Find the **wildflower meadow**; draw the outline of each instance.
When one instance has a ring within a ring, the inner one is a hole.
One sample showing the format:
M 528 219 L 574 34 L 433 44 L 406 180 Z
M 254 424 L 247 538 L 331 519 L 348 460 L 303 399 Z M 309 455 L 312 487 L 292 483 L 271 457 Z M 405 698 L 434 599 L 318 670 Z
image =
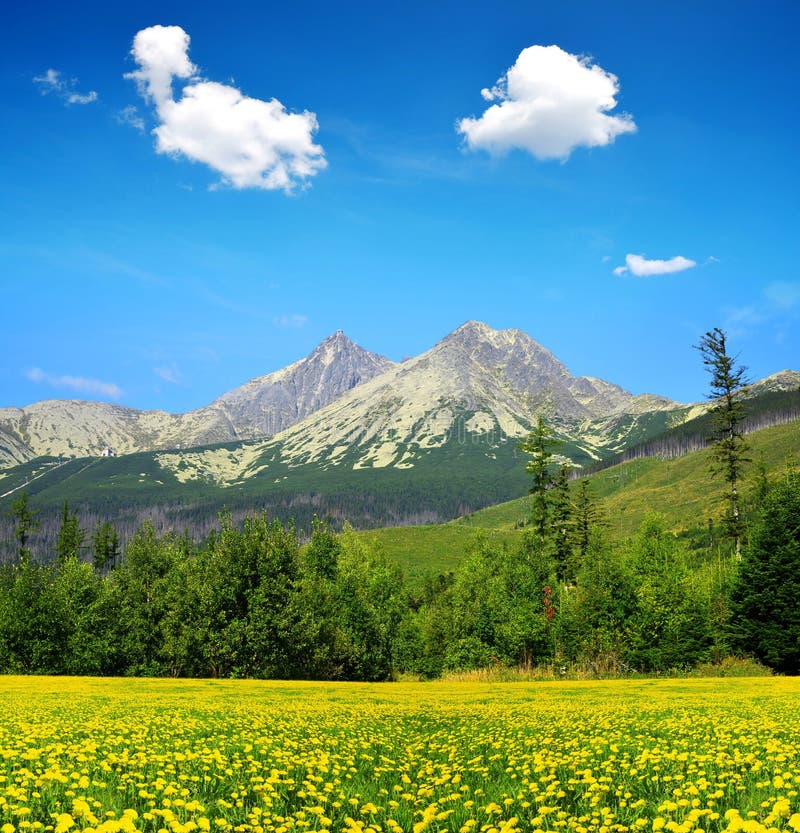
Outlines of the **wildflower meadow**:
M 0 830 L 4 833 L 284 833 L 291 831 L 482 832 L 541 831 L 683 833 L 766 833 L 800 830 L 800 680 L 791 678 L 703 679 L 495 684 L 453 682 L 377 684 L 138 679 L 5 677 L 0 678 Z

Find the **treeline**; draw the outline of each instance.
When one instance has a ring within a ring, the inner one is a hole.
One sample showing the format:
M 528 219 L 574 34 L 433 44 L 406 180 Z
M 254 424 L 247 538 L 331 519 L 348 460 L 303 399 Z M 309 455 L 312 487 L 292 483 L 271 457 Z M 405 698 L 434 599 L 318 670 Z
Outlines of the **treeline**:
M 387 470 L 349 472 L 317 471 L 315 483 L 311 474 L 293 475 L 299 486 L 251 484 L 252 493 L 214 489 L 208 498 L 187 488 L 181 497 L 169 499 L 151 491 L 113 489 L 110 494 L 70 494 L 67 482 L 60 491 L 41 492 L 38 480 L 26 490 L 31 504 L 36 508 L 40 524 L 38 533 L 29 544 L 33 557 L 44 562 L 53 555 L 60 526 L 63 501 L 67 496 L 84 529 L 93 530 L 98 522 L 108 521 L 114 525 L 122 542 L 126 543 L 148 519 L 158 532 L 189 529 L 197 538 L 204 539 L 217 524 L 220 514 L 229 508 L 237 525 L 245 518 L 266 511 L 273 518 L 292 519 L 305 536 L 309 535 L 314 516 L 328 517 L 333 528 L 341 530 L 347 520 L 359 529 L 393 526 L 441 523 L 491 504 L 509 500 L 524 493 L 525 480 L 521 470 L 509 472 L 501 468 L 497 471 L 447 471 Z M 18 555 L 14 540 L 14 522 L 10 510 L 16 494 L 0 502 L 0 563 L 14 561 Z M 452 488 L 455 476 L 458 480 L 457 488 Z
M 491 665 L 584 665 L 606 673 L 663 672 L 746 653 L 784 674 L 800 671 L 800 474 L 790 472 L 777 484 L 761 490 L 742 559 L 720 551 L 702 559 L 666 530 L 658 515 L 647 518 L 633 541 L 614 547 L 608 543 L 586 480 L 571 493 L 558 484 L 550 491 L 549 524 L 532 523 L 512 548 L 479 537 L 456 572 L 410 579 L 373 544 L 350 529 L 339 535 L 317 520 L 309 542 L 302 545 L 294 528 L 257 514 L 238 524 L 227 514 L 202 542 L 174 532 L 159 534 L 149 521 L 141 526 L 122 549 L 112 527 L 100 524 L 89 536 L 65 506 L 54 563 L 39 563 L 30 556 L 29 544 L 36 531 L 36 519 L 23 498 L 15 504 L 17 561 L 0 568 L 0 672 L 26 673 L 385 680 L 407 673 L 432 678 L 446 671 Z
M 652 439 L 637 444 L 591 468 L 595 471 L 623 462 L 639 459 L 656 457 L 664 459 L 674 459 L 705 448 L 711 444 L 715 433 L 714 414 L 710 411 L 681 425 L 673 426 Z M 746 409 L 739 428 L 744 435 L 777 425 L 781 425 L 800 420 L 800 390 L 769 392 L 749 399 L 741 397 Z

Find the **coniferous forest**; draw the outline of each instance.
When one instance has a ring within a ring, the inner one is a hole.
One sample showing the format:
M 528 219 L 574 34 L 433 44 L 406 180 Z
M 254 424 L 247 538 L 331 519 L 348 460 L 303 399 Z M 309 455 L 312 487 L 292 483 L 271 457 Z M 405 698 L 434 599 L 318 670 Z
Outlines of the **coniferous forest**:
M 448 671 L 497 665 L 584 668 L 595 674 L 664 673 L 722 661 L 734 655 L 752 657 L 780 674 L 800 672 L 800 474 L 789 471 L 778 483 L 763 485 L 750 510 L 739 557 L 733 541 L 701 559 L 669 531 L 657 514 L 647 518 L 632 541 L 611 545 L 586 480 L 573 492 L 567 507 L 558 474 L 542 502 L 533 501 L 535 517 L 515 548 L 478 538 L 458 568 L 450 573 L 408 576 L 373 543 L 349 529 L 337 535 L 317 520 L 309 541 L 301 544 L 296 530 L 264 516 L 251 516 L 236 526 L 228 515 L 201 543 L 186 535 L 159 534 L 146 522 L 121 551 L 112 528 L 100 525 L 89 539 L 65 506 L 55 561 L 35 563 L 27 549 L 37 523 L 23 496 L 15 505 L 19 560 L 0 569 L 0 669 L 5 672 L 72 674 L 385 680 L 406 674 L 432 678 Z

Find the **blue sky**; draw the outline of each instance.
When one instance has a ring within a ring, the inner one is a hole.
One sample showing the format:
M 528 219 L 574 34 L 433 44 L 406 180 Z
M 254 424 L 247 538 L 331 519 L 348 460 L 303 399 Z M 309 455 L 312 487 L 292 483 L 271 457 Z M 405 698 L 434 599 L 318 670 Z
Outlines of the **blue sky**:
M 2 283 L 0 406 L 21 406 L 45 398 L 87 398 L 179 412 L 204 405 L 225 391 L 300 358 L 335 329 L 395 360 L 421 352 L 469 318 L 524 330 L 557 355 L 574 373 L 603 377 L 636 393 L 656 392 L 685 402 L 704 398 L 708 380 L 693 344 L 709 328 L 722 326 L 754 378 L 800 365 L 799 185 L 796 137 L 800 121 L 795 43 L 800 7 L 794 2 L 469 3 L 452 2 L 253 4 L 141 3 L 18 4 L 3 15 L 0 87 L 6 106 L 0 138 L 0 272 Z

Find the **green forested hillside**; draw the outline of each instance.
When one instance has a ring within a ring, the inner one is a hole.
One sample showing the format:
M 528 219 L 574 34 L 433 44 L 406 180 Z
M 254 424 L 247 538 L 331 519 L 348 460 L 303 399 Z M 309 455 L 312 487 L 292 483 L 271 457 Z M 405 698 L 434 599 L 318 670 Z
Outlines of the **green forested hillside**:
M 707 534 L 709 518 L 715 523 L 720 514 L 722 490 L 721 482 L 710 473 L 709 449 L 704 449 L 675 459 L 638 459 L 622 463 L 592 474 L 588 478 L 606 523 L 606 532 L 611 540 L 621 541 L 633 535 L 646 515 L 652 511 L 663 514 L 667 528 L 674 533 L 684 533 L 701 539 Z M 388 554 L 402 563 L 415 568 L 448 569 L 462 560 L 478 533 L 498 541 L 512 542 L 519 538 L 530 514 L 530 498 L 523 497 L 485 508 L 441 525 L 379 529 L 364 533 L 380 542 Z M 778 477 L 792 461 L 800 462 L 800 420 L 763 429 L 748 435 L 751 461 L 744 487 L 745 494 L 755 487 L 762 462 L 770 478 Z
M 569 485 L 545 487 L 544 523 L 527 523 L 528 499 L 518 500 L 469 514 L 449 524 L 337 534 L 323 522 L 314 522 L 310 544 L 296 527 L 256 512 L 240 520 L 228 512 L 206 533 L 157 530 L 149 520 L 120 542 L 111 528 L 85 528 L 75 512 L 63 505 L 52 547 L 40 558 L 31 545 L 45 536 L 25 495 L 16 498 L 11 509 L 13 557 L 0 567 L 0 672 L 141 675 L 241 676 L 385 679 L 397 674 L 435 676 L 450 670 L 513 665 L 582 668 L 592 674 L 665 673 L 748 654 L 783 674 L 800 670 L 796 522 L 800 498 L 800 472 L 787 472 L 800 452 L 800 422 L 760 430 L 748 439 L 754 463 L 744 487 L 745 541 L 740 561 L 731 540 L 707 520 L 719 517 L 720 486 L 710 473 L 708 449 L 676 460 L 634 460 Z M 110 472 L 120 478 L 146 478 L 151 469 L 126 462 Z M 75 463 L 67 478 L 84 476 L 94 466 Z M 580 501 L 587 484 L 594 497 Z
M 218 471 L 201 469 L 209 449 L 215 460 L 242 453 L 243 444 L 228 444 L 192 450 L 184 455 L 194 468 L 191 477 L 161 464 L 157 453 L 149 452 L 110 458 L 85 458 L 66 461 L 46 457 L 2 472 L 0 486 L 0 538 L 7 558 L 11 554 L 12 526 L 8 514 L 12 501 L 24 491 L 42 523 L 41 534 L 31 543 L 38 557 L 53 551 L 59 517 L 65 500 L 77 514 L 85 527 L 92 528 L 98 520 L 112 522 L 125 540 L 147 519 L 152 519 L 159 530 L 186 529 L 201 537 L 217 524 L 219 513 L 228 508 L 236 518 L 263 511 L 285 523 L 293 520 L 301 530 L 308 530 L 315 515 L 331 519 L 336 527 L 347 521 L 360 528 L 439 522 L 525 493 L 524 461 L 511 439 L 498 447 L 475 442 L 452 442 L 435 450 L 412 468 L 358 468 L 312 464 L 291 466 L 282 461 L 275 449 L 262 451 L 252 464 L 256 473 L 231 482 L 219 480 Z

